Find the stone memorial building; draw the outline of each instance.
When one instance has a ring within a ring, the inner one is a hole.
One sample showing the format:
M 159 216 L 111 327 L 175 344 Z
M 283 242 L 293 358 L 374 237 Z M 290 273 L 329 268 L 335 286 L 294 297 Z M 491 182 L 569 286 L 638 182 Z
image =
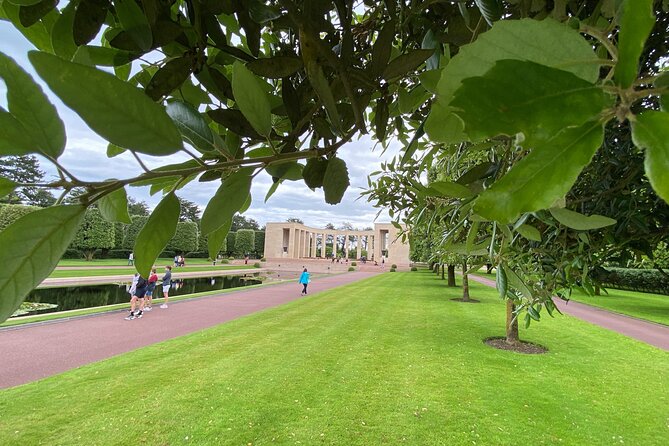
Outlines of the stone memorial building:
M 349 230 L 317 229 L 297 223 L 284 222 L 280 223 L 270 223 L 266 224 L 264 255 L 269 259 L 284 259 L 323 258 L 330 257 L 334 252 L 336 256 L 352 257 L 351 253 L 355 252 L 355 259 L 361 259 L 364 255 L 368 261 L 376 261 L 380 263 L 384 259 L 386 263 L 402 265 L 406 265 L 410 263 L 409 255 L 410 251 L 408 241 L 404 243 L 398 235 L 398 229 L 391 224 L 375 224 L 373 230 Z

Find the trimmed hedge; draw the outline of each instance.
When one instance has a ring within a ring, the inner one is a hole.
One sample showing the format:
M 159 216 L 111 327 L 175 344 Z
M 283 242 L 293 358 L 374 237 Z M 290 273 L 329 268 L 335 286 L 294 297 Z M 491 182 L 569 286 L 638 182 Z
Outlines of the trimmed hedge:
M 258 256 L 262 256 L 264 252 L 265 235 L 265 231 L 255 231 L 255 242 L 254 240 L 255 247 L 255 251 Z
M 357 262 L 353 261 L 355 262 L 351 262 L 351 266 L 355 266 L 353 267 L 357 266 Z
M 389 271 L 390 272 L 396 272 L 396 268 L 392 267 L 391 267 Z
M 396 264 L 392 264 L 391 267 L 393 269 L 397 269 L 397 265 Z
M 594 278 L 600 281 L 604 287 L 658 294 L 669 295 L 669 278 L 656 269 L 645 269 L 615 268 L 611 267 L 600 271 Z
M 411 267 L 411 271 L 414 272 L 418 271 L 418 268 L 416 267 Z
M 349 272 L 357 270 L 355 268 L 355 267 L 352 266 L 348 268 L 348 270 Z
M 255 262 L 253 266 L 256 268 L 261 268 L 261 264 L 259 262 Z
M 255 248 L 255 231 L 250 229 L 239 229 L 236 233 L 234 249 L 235 255 L 240 256 L 240 257 L 253 252 Z
M 2 230 L 17 220 L 21 217 L 40 208 L 35 206 L 29 206 L 17 204 L 4 204 L 0 209 L 0 230 Z
M 206 251 L 196 251 L 194 252 L 189 252 L 184 255 L 185 258 L 209 258 L 209 253 Z

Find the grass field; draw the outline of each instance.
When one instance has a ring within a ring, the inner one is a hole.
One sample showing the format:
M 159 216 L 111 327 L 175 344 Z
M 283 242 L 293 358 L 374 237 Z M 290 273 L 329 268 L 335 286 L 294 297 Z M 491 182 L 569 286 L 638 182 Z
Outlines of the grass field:
M 83 259 L 66 259 L 59 261 L 58 266 L 127 266 L 127 259 L 95 259 L 91 261 L 87 261 Z M 187 265 L 212 265 L 210 260 L 202 258 L 186 258 L 185 261 Z M 155 261 L 156 265 L 173 265 L 173 259 L 169 258 L 160 258 Z
M 613 289 L 607 289 L 608 295 L 603 290 L 601 296 L 588 296 L 583 293 L 574 293 L 572 299 L 576 301 L 599 307 L 615 312 L 647 320 L 666 325 L 669 325 L 669 296 L 629 291 Z
M 113 269 L 105 268 L 67 270 L 54 270 L 48 278 L 64 278 L 81 277 L 125 275 L 132 276 L 136 272 L 134 268 L 130 267 L 128 268 L 115 268 Z M 254 269 L 254 265 L 225 265 L 221 266 L 199 266 L 184 268 L 177 268 L 173 269 L 173 274 L 197 272 L 202 271 L 218 271 L 229 270 Z M 160 275 L 164 273 L 164 268 L 158 268 L 158 274 Z
M 450 290 L 429 272 L 387 274 L 329 291 L 180 338 L 151 346 L 37 382 L 0 392 L 0 444 L 72 444 L 223 445 L 299 444 L 364 445 L 398 444 L 417 445 L 620 445 L 664 445 L 669 443 L 669 353 L 566 316 L 545 320 L 520 333 L 522 337 L 550 348 L 546 355 L 529 356 L 490 348 L 482 343 L 482 338 L 503 334 L 504 306 L 493 289 L 471 282 L 471 295 L 482 303 L 468 304 L 451 301 L 461 290 Z

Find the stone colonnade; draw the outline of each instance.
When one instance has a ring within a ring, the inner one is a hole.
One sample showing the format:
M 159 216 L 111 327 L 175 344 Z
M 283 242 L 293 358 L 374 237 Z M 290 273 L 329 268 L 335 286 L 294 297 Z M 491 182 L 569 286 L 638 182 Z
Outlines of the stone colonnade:
M 376 243 L 374 231 L 315 230 L 300 228 L 290 228 L 291 232 L 286 252 L 286 257 L 293 258 L 314 258 L 318 257 L 325 258 L 328 245 L 332 246 L 332 253 L 335 255 L 341 255 L 339 248 L 339 238 L 344 237 L 344 245 L 343 254 L 346 259 L 351 250 L 355 249 L 357 259 L 361 259 L 363 248 L 367 253 L 367 258 L 371 260 L 375 254 L 375 249 Z

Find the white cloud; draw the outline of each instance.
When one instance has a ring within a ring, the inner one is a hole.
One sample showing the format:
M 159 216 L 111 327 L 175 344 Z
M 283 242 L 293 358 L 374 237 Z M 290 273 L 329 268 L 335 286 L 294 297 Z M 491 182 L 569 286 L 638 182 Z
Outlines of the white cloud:
M 399 152 L 399 147 L 394 145 L 382 155 L 380 146 L 373 150 L 375 143 L 366 135 L 343 146 L 337 154 L 347 162 L 351 183 L 340 205 L 332 206 L 325 203 L 322 190 L 312 191 L 301 182 L 284 182 L 268 202 L 264 203 L 265 196 L 272 183 L 269 175 L 263 173 L 255 179 L 252 189 L 253 202 L 246 215 L 257 220 L 262 224 L 273 221 L 283 221 L 291 216 L 301 218 L 307 225 L 322 226 L 329 222 L 338 225 L 345 221 L 350 222 L 356 227 L 370 226 L 379 211 L 363 199 L 358 199 L 361 188 L 367 187 L 367 174 L 377 169 L 382 161 L 388 160 Z M 123 154 L 111 159 L 106 157 L 106 142 L 89 129 L 83 121 L 50 93 L 44 83 L 39 81 L 54 103 L 65 123 L 68 136 L 67 148 L 61 159 L 62 164 L 75 175 L 85 180 L 100 180 L 112 177 L 125 177 L 138 175 L 141 171 L 131 154 Z M 27 52 L 33 48 L 8 22 L 0 22 L 0 51 L 12 57 L 38 79 L 27 60 Z M 216 182 L 201 183 L 192 182 L 181 190 L 179 194 L 204 208 L 218 186 Z M 150 168 L 185 160 L 189 157 L 183 153 L 165 158 L 141 157 Z M 148 188 L 130 188 L 129 195 L 147 202 L 154 207 L 160 199 L 158 195 L 150 196 Z M 56 170 L 45 159 L 41 166 L 50 175 L 56 176 Z M 0 105 L 6 108 L 5 87 L 0 80 Z M 388 221 L 387 215 L 384 211 L 378 221 Z

